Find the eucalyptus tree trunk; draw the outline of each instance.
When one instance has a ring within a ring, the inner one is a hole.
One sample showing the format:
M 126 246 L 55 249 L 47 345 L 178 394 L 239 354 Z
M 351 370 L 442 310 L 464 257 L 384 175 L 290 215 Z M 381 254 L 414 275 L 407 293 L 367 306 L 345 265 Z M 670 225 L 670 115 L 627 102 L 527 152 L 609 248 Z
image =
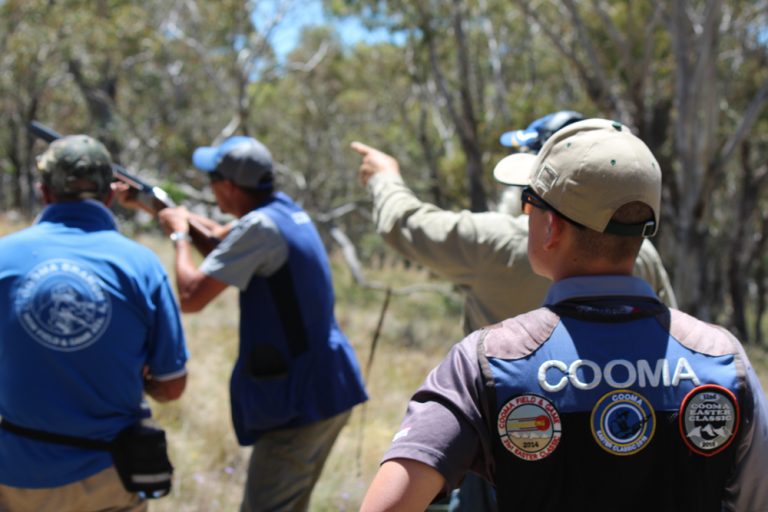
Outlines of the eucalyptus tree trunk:
M 466 172 L 469 186 L 470 206 L 471 211 L 487 211 L 487 199 L 482 180 L 484 171 L 472 89 L 472 74 L 470 70 L 470 51 L 464 29 L 464 8 L 461 0 L 452 0 L 453 33 L 456 47 L 456 80 L 458 84 L 458 100 L 456 100 L 450 90 L 438 56 L 436 41 L 437 35 L 431 25 L 429 12 L 421 11 L 420 27 L 428 50 L 430 67 L 435 79 L 438 90 L 444 100 L 466 158 Z

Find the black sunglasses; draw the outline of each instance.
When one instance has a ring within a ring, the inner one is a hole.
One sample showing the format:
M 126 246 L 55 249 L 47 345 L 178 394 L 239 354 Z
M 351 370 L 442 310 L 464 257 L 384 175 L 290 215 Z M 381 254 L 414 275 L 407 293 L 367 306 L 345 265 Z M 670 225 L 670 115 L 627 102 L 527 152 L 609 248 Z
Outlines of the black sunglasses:
M 603 232 L 621 236 L 639 236 L 648 237 L 653 236 L 656 232 L 657 228 L 655 220 L 648 221 L 636 224 L 623 224 L 611 219 Z M 589 228 L 567 217 L 548 204 L 529 187 L 525 187 L 522 191 L 521 196 L 522 209 L 525 214 L 530 214 L 532 208 L 537 208 L 546 211 L 550 211 L 579 229 L 584 230 Z
M 533 191 L 531 187 L 523 187 L 521 195 L 521 200 L 523 212 L 526 214 L 530 214 L 531 210 L 528 206 L 547 211 L 556 211 Z
M 521 199 L 523 213 L 530 214 L 531 210 L 531 207 L 540 209 L 546 211 L 550 211 L 574 226 L 579 229 L 587 229 L 585 226 L 571 219 L 564 215 L 547 203 L 539 196 L 534 192 L 532 188 L 530 186 L 522 188 Z

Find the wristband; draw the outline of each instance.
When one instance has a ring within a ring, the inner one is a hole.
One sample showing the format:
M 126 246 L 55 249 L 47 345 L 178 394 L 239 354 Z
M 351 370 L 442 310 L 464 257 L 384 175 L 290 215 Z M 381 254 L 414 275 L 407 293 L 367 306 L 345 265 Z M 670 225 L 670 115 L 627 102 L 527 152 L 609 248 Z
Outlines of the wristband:
M 180 240 L 191 241 L 188 231 L 175 231 L 170 234 L 169 238 L 175 246 Z

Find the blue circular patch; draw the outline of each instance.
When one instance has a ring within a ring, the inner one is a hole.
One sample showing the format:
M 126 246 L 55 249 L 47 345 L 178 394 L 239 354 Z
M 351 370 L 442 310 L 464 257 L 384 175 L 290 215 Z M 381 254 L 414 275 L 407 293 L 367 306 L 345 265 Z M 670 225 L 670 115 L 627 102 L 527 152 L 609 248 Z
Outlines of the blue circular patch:
M 611 391 L 600 398 L 593 409 L 591 416 L 591 426 L 593 435 L 599 446 L 611 454 L 621 456 L 632 455 L 643 449 L 651 440 L 655 431 L 655 413 L 649 402 L 641 395 L 631 390 L 621 389 Z
M 82 264 L 63 259 L 48 260 L 36 266 L 22 279 L 15 300 L 15 311 L 21 324 L 30 336 L 45 347 L 61 351 L 74 351 L 82 349 L 92 344 L 100 338 L 109 324 L 112 309 L 109 295 L 105 292 L 100 278 Z

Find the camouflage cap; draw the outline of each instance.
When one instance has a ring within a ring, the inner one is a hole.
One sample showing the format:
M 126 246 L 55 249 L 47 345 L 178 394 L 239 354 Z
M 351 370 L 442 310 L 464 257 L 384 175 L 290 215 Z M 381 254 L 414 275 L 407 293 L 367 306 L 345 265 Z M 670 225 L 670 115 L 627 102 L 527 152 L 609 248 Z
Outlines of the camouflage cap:
M 109 152 L 103 144 L 86 135 L 73 135 L 63 137 L 51 143 L 48 149 L 37 158 L 37 168 L 41 172 L 43 183 L 47 186 L 56 194 L 64 198 L 74 198 L 78 199 L 93 198 L 100 198 L 108 191 L 112 180 L 112 162 Z

